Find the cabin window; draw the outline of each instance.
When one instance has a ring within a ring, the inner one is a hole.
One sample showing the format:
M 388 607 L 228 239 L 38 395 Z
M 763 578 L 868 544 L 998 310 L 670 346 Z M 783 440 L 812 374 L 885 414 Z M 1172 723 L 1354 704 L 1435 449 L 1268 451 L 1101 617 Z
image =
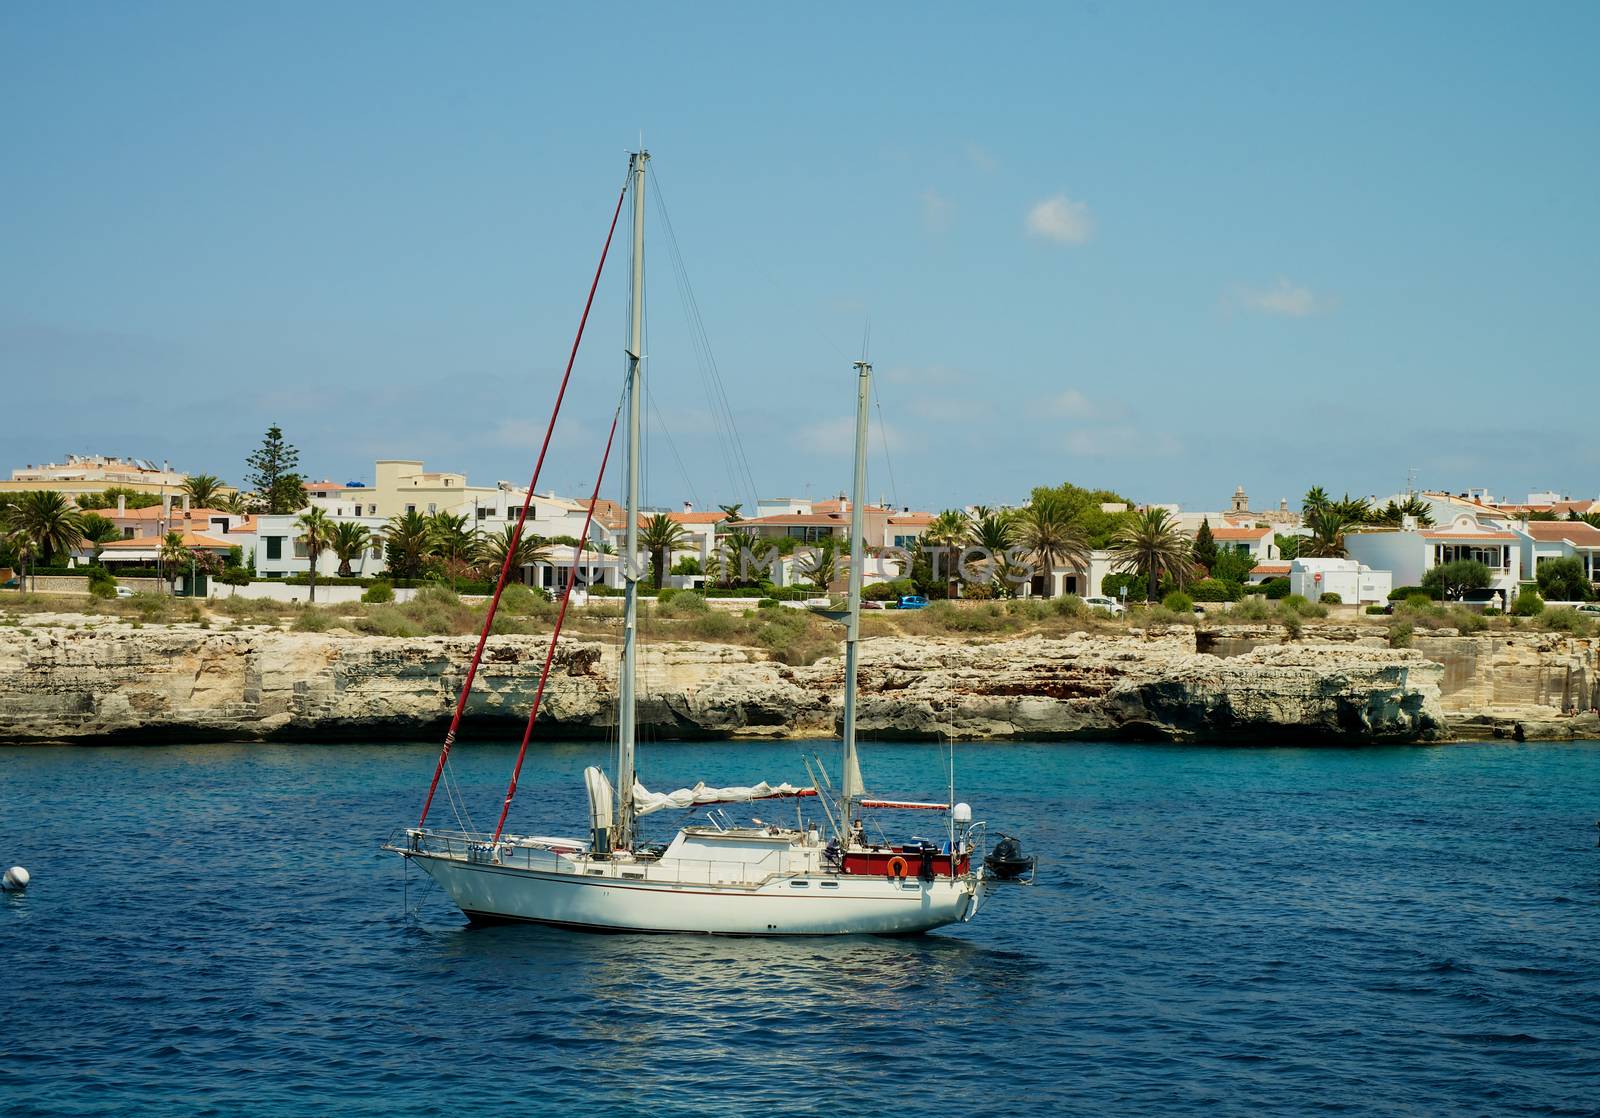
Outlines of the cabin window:
M 792 889 L 804 889 L 809 888 L 809 882 L 797 880 L 789 882 Z
M 819 882 L 819 887 L 825 889 L 839 889 L 839 883 L 832 881 L 825 881 L 820 883 Z

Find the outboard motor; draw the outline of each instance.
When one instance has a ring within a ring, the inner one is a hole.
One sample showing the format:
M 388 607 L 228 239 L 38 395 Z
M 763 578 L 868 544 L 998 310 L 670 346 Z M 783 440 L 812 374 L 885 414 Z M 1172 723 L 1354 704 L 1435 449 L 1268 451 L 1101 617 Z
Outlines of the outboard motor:
M 1035 856 L 1024 856 L 1019 838 L 1009 835 L 1001 835 L 991 852 L 984 859 L 985 867 L 997 880 L 1014 881 L 1033 871 L 1037 860 Z

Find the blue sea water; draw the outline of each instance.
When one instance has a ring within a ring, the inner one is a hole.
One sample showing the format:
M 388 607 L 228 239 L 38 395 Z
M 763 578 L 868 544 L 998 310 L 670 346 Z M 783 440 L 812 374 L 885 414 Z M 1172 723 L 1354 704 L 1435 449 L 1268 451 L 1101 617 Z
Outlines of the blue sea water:
M 790 1115 L 1331 1114 L 1597 1114 L 1600 1099 L 1600 743 L 1344 749 L 964 744 L 957 749 L 962 792 L 997 829 L 1016 830 L 1045 860 L 1038 887 L 1001 890 L 974 924 L 914 939 L 766 940 L 585 935 L 530 926 L 470 928 L 434 886 L 376 848 L 392 827 L 415 821 L 435 746 L 206 746 L 0 750 L 0 863 L 30 867 L 35 885 L 0 900 L 0 1114 L 17 1115 Z M 654 746 L 644 773 L 650 785 L 804 778 L 792 743 Z M 521 829 L 570 834 L 582 813 L 581 767 L 604 758 L 603 747 L 551 746 L 530 755 L 513 821 Z M 869 783 L 895 795 L 941 796 L 939 751 L 929 745 L 874 744 L 864 759 Z M 496 809 L 512 754 L 507 745 L 462 745 L 454 765 L 480 823 Z

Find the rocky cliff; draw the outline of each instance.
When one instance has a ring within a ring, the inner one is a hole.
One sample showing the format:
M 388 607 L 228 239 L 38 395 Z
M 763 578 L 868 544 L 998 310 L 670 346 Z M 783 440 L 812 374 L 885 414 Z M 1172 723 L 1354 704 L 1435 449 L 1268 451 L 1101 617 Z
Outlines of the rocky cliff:
M 874 639 L 863 646 L 862 731 L 881 736 L 987 738 L 1122 738 L 1240 742 L 1433 741 L 1448 733 L 1440 688 L 1447 669 L 1418 651 L 1371 647 L 1367 642 L 1259 643 L 1226 657 L 1198 650 L 1194 630 L 1180 628 L 1158 633 L 1090 634 L 982 642 L 953 639 Z M 105 627 L 93 630 L 32 626 L 0 629 L 0 741 L 374 738 L 434 734 L 448 717 L 473 643 L 465 638 L 398 639 L 258 630 Z M 667 643 L 648 647 L 641 658 L 641 727 L 655 738 L 832 735 L 839 718 L 843 668 L 837 658 L 789 668 L 742 646 Z M 541 718 L 541 736 L 602 735 L 614 716 L 616 648 L 587 640 L 562 641 Z M 527 715 L 544 649 L 541 637 L 492 638 L 470 706 L 474 735 L 504 734 Z

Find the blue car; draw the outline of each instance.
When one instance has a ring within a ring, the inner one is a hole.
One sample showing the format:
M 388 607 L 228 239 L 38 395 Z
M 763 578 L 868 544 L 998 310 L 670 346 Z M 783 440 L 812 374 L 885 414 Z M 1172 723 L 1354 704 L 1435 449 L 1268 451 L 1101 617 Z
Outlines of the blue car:
M 928 599 L 922 595 L 905 595 L 900 598 L 899 603 L 899 609 L 920 609 L 928 606 Z

